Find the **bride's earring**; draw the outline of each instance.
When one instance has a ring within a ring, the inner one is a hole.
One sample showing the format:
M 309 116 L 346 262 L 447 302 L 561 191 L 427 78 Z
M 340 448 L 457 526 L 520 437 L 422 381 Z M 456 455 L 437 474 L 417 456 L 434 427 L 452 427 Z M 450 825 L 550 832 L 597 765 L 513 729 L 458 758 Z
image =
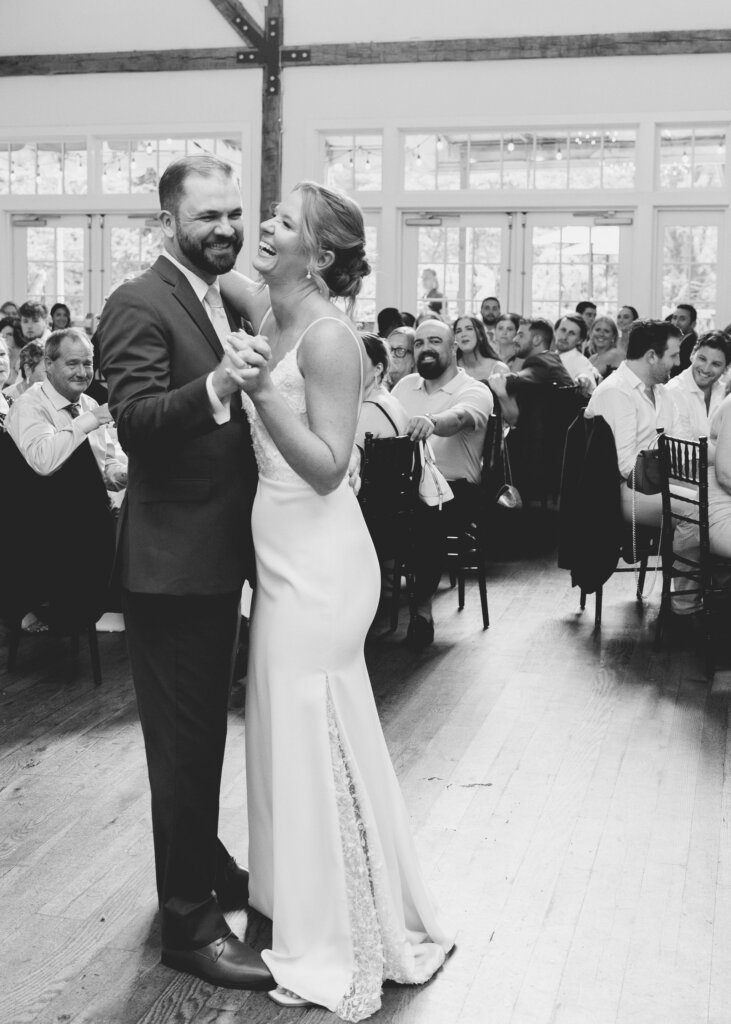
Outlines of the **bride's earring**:
M 307 272 L 306 277 L 307 280 L 311 280 L 311 276 L 312 277 L 310 269 L 308 268 Z

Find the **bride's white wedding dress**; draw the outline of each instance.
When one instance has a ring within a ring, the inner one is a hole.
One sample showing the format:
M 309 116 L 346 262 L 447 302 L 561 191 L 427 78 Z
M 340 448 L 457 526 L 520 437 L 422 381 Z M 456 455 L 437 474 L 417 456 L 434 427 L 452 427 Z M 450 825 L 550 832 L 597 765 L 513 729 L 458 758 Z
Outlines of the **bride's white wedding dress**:
M 417 865 L 406 811 L 382 732 L 363 655 L 364 640 L 378 601 L 380 577 L 377 559 L 356 499 L 347 479 L 332 493 L 321 497 L 288 466 L 269 436 L 248 396 L 244 397 L 260 474 L 252 521 L 257 569 L 245 714 L 249 837 L 250 905 L 273 920 L 273 947 L 262 955 L 278 984 L 350 1021 L 360 1021 L 380 1008 L 382 981 L 423 983 L 442 965 L 454 937 L 440 924 Z M 304 383 L 296 357 L 305 333 L 272 371 L 273 382 L 293 412 L 307 424 Z

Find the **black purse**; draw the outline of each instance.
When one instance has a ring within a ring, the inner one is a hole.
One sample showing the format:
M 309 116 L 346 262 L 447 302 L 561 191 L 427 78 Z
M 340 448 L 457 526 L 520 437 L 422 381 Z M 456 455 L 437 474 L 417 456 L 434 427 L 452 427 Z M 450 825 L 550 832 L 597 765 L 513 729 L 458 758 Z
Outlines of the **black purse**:
M 627 479 L 627 486 L 639 493 L 650 495 L 660 494 L 662 490 L 662 478 L 659 452 L 656 438 L 649 448 L 642 450 L 638 453 L 632 470 Z

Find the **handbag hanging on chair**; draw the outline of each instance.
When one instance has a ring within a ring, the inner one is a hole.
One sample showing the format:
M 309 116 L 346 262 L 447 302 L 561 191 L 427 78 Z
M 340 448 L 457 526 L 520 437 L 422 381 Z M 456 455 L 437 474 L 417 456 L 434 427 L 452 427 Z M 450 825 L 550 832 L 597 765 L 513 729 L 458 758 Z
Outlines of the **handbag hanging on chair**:
M 442 509 L 443 503 L 453 499 L 454 495 L 448 482 L 437 466 L 432 448 L 428 441 L 419 441 L 422 470 L 418 490 L 419 499 L 426 505 Z

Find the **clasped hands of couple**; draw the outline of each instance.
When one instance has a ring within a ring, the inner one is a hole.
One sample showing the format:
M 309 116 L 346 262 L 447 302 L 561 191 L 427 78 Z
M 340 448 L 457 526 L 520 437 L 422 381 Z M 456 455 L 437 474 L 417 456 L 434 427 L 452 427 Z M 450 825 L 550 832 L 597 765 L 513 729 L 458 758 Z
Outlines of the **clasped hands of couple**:
M 266 337 L 260 335 L 251 336 L 241 331 L 229 333 L 227 340 L 223 342 L 224 356 L 214 374 L 214 388 L 221 398 L 242 390 L 250 394 L 259 393 L 271 384 L 268 366 L 272 353 Z

